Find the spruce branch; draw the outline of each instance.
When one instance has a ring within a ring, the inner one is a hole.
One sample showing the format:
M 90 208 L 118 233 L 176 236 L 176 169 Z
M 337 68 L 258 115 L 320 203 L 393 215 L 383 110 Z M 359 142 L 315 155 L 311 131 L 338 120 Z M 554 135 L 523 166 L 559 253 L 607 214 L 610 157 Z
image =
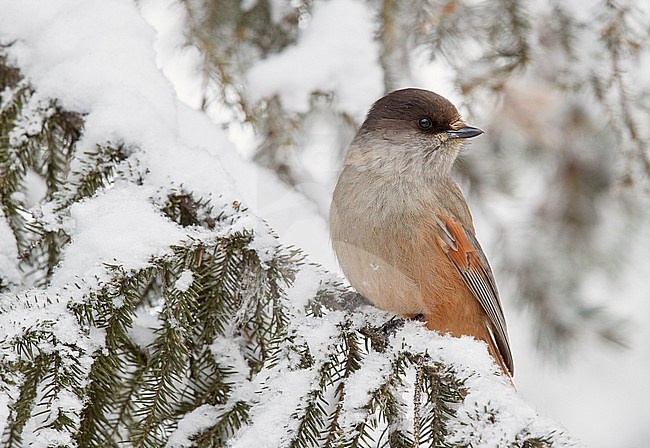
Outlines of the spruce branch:
M 70 438 L 78 429 L 80 405 L 85 399 L 85 385 L 87 356 L 84 352 L 83 346 L 60 340 L 57 334 L 57 321 L 55 313 L 53 320 L 44 320 L 37 328 L 26 329 L 21 337 L 3 341 L 3 345 L 19 356 L 16 366 L 25 377 L 20 386 L 20 394 L 11 407 L 12 411 L 9 423 L 5 428 L 4 440 L 7 446 L 20 446 L 25 435 L 24 430 L 29 429 L 29 438 L 53 431 Z M 35 306 L 45 309 L 50 305 L 47 301 L 40 303 L 36 301 Z
M 342 436 L 342 431 L 340 421 L 341 414 L 343 409 L 343 402 L 345 395 L 345 383 L 348 378 L 361 367 L 363 356 L 357 333 L 349 330 L 351 323 L 347 322 L 343 328 L 342 338 L 342 349 L 344 360 L 338 373 L 335 379 L 337 383 L 334 396 L 336 403 L 334 410 L 329 420 L 324 445 L 331 446 L 335 440 Z
M 319 446 L 319 443 L 325 435 L 324 446 L 331 446 L 335 437 L 341 436 L 339 417 L 342 410 L 345 380 L 355 371 L 359 368 L 362 357 L 359 349 L 355 332 L 351 330 L 351 321 L 345 321 L 339 324 L 339 332 L 336 339 L 330 340 L 328 357 L 320 363 L 320 367 L 316 365 L 306 346 L 304 356 L 308 356 L 308 361 L 302 363 L 298 366 L 303 369 L 318 369 L 316 376 L 316 382 L 306 397 L 306 404 L 295 417 L 299 419 L 300 423 L 290 443 L 290 447 L 310 447 Z M 328 417 L 328 410 L 331 406 L 326 398 L 329 388 L 335 384 L 334 397 L 336 401 L 332 415 Z
M 250 405 L 244 401 L 235 401 L 232 405 L 225 408 L 221 413 L 216 423 L 204 431 L 201 432 L 192 438 L 198 448 L 208 448 L 224 446 L 233 434 L 249 422 L 249 413 Z
M 19 83 L 22 78 L 19 70 L 15 67 L 8 63 L 7 57 L 0 51 L 0 90 L 4 91 L 6 88 L 12 89 Z M 3 45 L 0 45 L 0 50 L 4 50 L 3 49 L 7 46 Z
M 181 387 L 186 372 L 189 354 L 189 350 L 186 343 L 188 330 L 194 325 L 194 317 L 198 305 L 196 293 L 191 290 L 181 291 L 174 289 L 172 285 L 164 284 L 165 298 L 163 309 L 160 314 L 161 326 L 156 329 L 157 336 L 151 347 L 151 353 L 143 379 L 143 384 L 135 399 L 139 407 L 136 412 L 139 423 L 132 433 L 131 442 L 137 447 L 159 446 L 165 439 L 164 421 L 173 416 L 176 409 L 177 399 L 181 394 Z M 166 272 L 174 268 L 163 260 L 161 268 Z
M 71 186 L 73 191 L 67 191 L 63 194 L 65 198 L 64 203 L 66 207 L 85 198 L 90 197 L 102 188 L 106 188 L 113 184 L 116 173 L 121 162 L 127 159 L 126 149 L 122 144 L 114 145 L 106 144 L 108 145 L 96 145 L 96 152 L 85 152 L 77 167 L 72 170 L 72 178 L 75 180 L 68 186 L 68 190 Z
M 114 276 L 113 281 L 103 287 L 99 292 L 92 294 L 87 302 L 74 306 L 73 310 L 80 322 L 84 325 L 105 329 L 105 350 L 97 354 L 89 374 L 90 384 L 87 391 L 89 399 L 83 412 L 77 442 L 83 447 L 100 446 L 108 440 L 116 440 L 121 429 L 133 424 L 134 405 L 132 398 L 138 388 L 148 360 L 139 348 L 134 345 L 129 336 L 128 332 L 131 327 L 136 308 L 142 301 L 142 294 L 146 285 L 158 274 L 157 269 L 151 267 L 129 274 L 118 266 L 110 266 Z
M 46 375 L 48 363 L 48 357 L 45 355 L 40 355 L 31 362 L 25 362 L 21 363 L 17 366 L 21 371 L 20 393 L 14 402 L 9 406 L 10 412 L 2 439 L 4 447 L 11 448 L 17 448 L 22 447 L 22 432 L 31 414 L 37 394 L 38 386 Z
M 47 190 L 45 199 L 54 199 L 66 183 L 74 146 L 80 135 L 83 125 L 81 115 L 63 110 L 55 101 L 43 99 L 25 82 L 17 81 L 11 87 L 7 86 L 2 93 L 2 107 L 0 111 L 0 198 L 3 213 L 7 218 L 16 239 L 24 270 L 31 271 L 34 283 L 43 284 L 50 278 L 54 268 L 59 262 L 61 249 L 68 241 L 65 235 L 58 230 L 53 230 L 39 222 L 39 216 L 30 211 L 25 203 L 25 177 L 30 169 L 43 176 Z
M 308 2 L 292 6 L 279 22 L 272 20 L 274 5 L 267 0 L 258 1 L 249 8 L 244 8 L 241 2 L 231 2 L 222 0 L 194 2 L 186 0 L 178 0 L 186 16 L 186 27 L 187 45 L 198 49 L 202 59 L 199 67 L 203 88 L 203 109 L 209 109 L 213 102 L 218 102 L 244 121 L 253 121 L 254 115 L 243 91 L 240 81 L 252 62 L 251 56 L 264 57 L 279 52 L 294 42 L 297 34 L 300 15 L 304 13 Z
M 609 59 L 610 69 L 609 78 L 603 79 L 602 75 L 595 72 L 591 78 L 592 86 L 598 99 L 606 104 L 611 103 L 616 113 L 609 109 L 610 119 L 618 134 L 630 142 L 631 148 L 622 147 L 626 153 L 626 165 L 624 182 L 627 186 L 632 183 L 634 178 L 634 161 L 638 162 L 635 166 L 640 166 L 642 175 L 646 177 L 650 176 L 650 155 L 647 150 L 648 142 L 643 137 L 633 111 L 633 100 L 629 93 L 630 87 L 625 78 L 625 67 L 631 57 L 637 58 L 642 47 L 642 42 L 648 39 L 650 33 L 646 30 L 639 32 L 634 30 L 641 28 L 634 21 L 636 11 L 632 7 L 610 0 L 603 0 L 603 12 L 598 19 L 602 26 L 600 42 L 604 48 Z M 607 91 L 615 91 L 613 95 Z M 643 107 L 647 113 L 648 108 Z
M 26 85 L 20 84 L 9 90 L 5 90 L 2 94 L 3 107 L 0 111 L 0 199 L 2 203 L 2 211 L 7 218 L 18 244 L 19 251 L 28 245 L 29 235 L 24 229 L 29 215 L 23 200 L 15 194 L 23 189 L 24 179 L 28 168 L 34 165 L 33 153 L 26 144 L 16 146 L 10 139 L 10 135 L 16 126 L 19 115 L 29 97 L 29 91 Z
M 455 406 L 461 403 L 466 393 L 463 387 L 463 383 L 457 379 L 453 371 L 439 363 L 433 363 L 424 360 L 421 370 L 421 381 L 419 386 L 426 399 L 425 405 L 421 409 L 422 414 L 418 423 L 421 429 L 420 438 L 422 444 L 426 443 L 432 447 L 448 447 L 447 439 L 448 433 L 447 424 L 455 415 Z M 425 358 L 419 357 L 417 361 L 421 363 Z
M 420 423 L 421 415 L 422 384 L 423 366 L 422 358 L 418 358 L 416 362 L 416 377 L 414 385 L 414 416 L 413 439 L 413 447 L 416 448 L 420 447 L 421 427 L 421 421 Z

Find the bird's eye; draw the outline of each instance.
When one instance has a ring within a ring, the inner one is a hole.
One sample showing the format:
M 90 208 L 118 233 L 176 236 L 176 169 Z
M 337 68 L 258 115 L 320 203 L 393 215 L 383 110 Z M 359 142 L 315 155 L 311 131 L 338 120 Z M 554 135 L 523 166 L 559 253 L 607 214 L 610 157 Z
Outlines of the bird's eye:
M 428 129 L 432 127 L 432 122 L 430 118 L 424 117 L 425 118 L 420 118 L 418 121 L 418 126 L 422 129 Z

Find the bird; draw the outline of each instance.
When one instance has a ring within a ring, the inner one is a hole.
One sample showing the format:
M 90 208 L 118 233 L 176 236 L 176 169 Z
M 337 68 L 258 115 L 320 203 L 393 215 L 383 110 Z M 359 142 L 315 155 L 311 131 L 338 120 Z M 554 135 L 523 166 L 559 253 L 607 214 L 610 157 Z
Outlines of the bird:
M 346 151 L 330 207 L 329 220 L 332 246 L 344 274 L 352 286 L 377 308 L 405 317 L 420 316 L 428 329 L 456 337 L 467 335 L 485 342 L 492 357 L 512 383 L 514 366 L 504 313 L 491 267 L 476 237 L 471 213 L 459 186 L 451 177 L 452 167 L 466 139 L 483 134 L 481 129 L 467 125 L 454 105 L 442 96 L 424 89 L 407 88 L 393 91 L 375 102 Z

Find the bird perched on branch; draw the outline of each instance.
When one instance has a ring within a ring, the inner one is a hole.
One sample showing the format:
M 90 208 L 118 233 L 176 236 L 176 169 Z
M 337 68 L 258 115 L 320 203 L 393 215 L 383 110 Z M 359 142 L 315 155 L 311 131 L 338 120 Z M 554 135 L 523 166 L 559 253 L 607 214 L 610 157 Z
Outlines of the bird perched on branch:
M 469 335 L 486 342 L 490 353 L 506 374 L 511 377 L 514 372 L 505 319 L 492 271 L 476 238 L 471 215 L 466 202 L 458 186 L 450 176 L 450 171 L 465 139 L 480 135 L 484 131 L 467 125 L 454 106 L 448 100 L 433 92 L 412 88 L 395 91 L 378 100 L 372 107 L 347 151 L 342 170 L 334 192 L 330 212 L 330 227 L 333 246 L 343 271 L 353 287 L 379 308 L 404 316 L 423 315 L 427 328 L 456 336 Z

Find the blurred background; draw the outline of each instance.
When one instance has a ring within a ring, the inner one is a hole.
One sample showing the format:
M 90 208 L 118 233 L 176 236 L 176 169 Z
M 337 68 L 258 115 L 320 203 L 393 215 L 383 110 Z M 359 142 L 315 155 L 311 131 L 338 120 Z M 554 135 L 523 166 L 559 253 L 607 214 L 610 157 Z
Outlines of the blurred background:
M 428 88 L 452 100 L 469 123 L 486 131 L 482 137 L 472 140 L 460 157 L 455 174 L 473 210 L 478 236 L 493 266 L 508 319 L 514 351 L 517 389 L 545 415 L 561 423 L 574 435 L 593 447 L 646 447 L 650 434 L 650 262 L 650 229 L 648 219 L 650 193 L 650 1 L 532 0 L 139 0 L 142 15 L 156 28 L 158 64 L 175 87 L 182 104 L 204 111 L 211 120 L 224 128 L 243 156 L 266 174 L 236 181 L 247 188 L 246 204 L 268 221 L 284 243 L 301 247 L 312 261 L 339 273 L 330 245 L 325 218 L 343 153 L 372 102 L 392 90 L 405 87 Z M 289 188 L 271 188 L 266 182 L 269 171 Z

